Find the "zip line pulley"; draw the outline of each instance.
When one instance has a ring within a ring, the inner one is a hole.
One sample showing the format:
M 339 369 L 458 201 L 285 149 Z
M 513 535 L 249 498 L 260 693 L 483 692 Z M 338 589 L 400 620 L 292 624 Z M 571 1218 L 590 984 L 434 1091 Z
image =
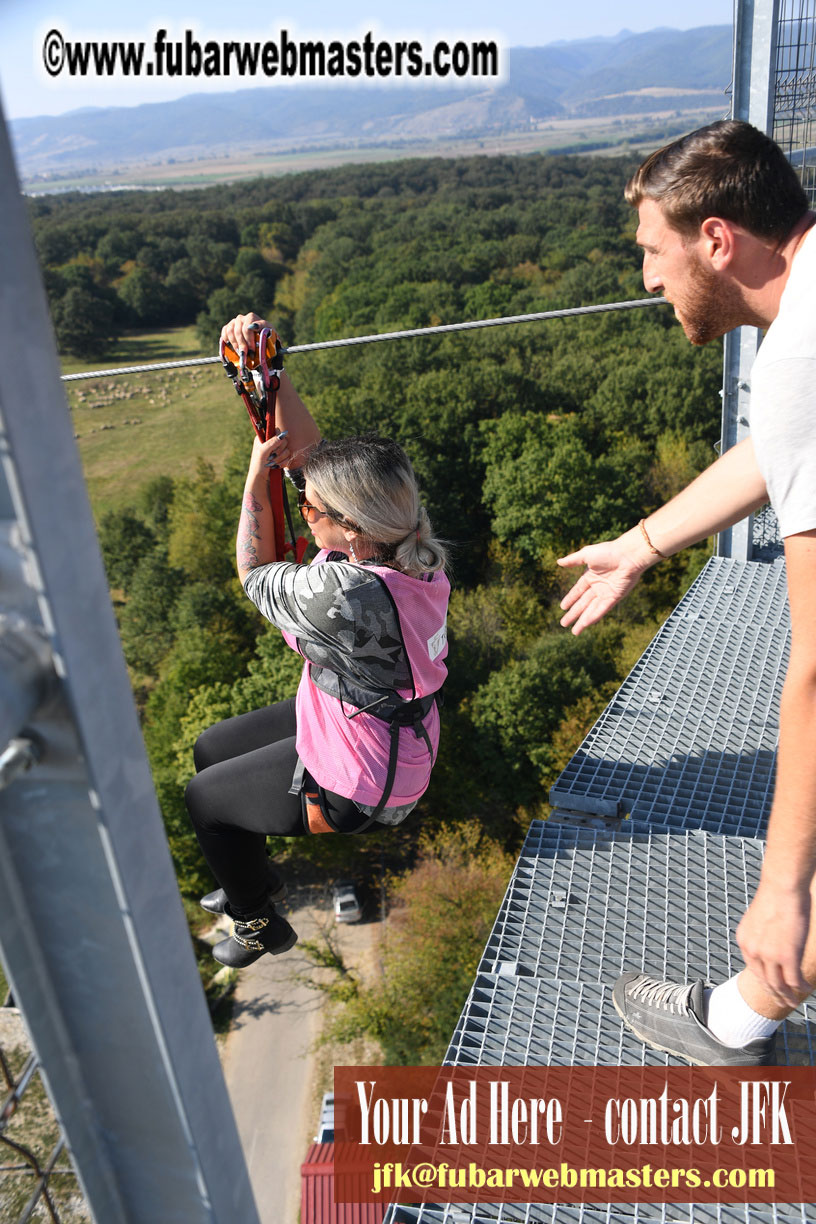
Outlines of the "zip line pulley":
M 276 403 L 283 366 L 282 348 L 277 333 L 269 327 L 259 328 L 258 342 L 253 352 L 237 352 L 227 343 L 221 340 L 219 359 L 245 405 L 254 430 L 261 441 L 270 441 L 278 432 L 276 421 Z M 302 537 L 296 538 L 288 503 L 284 493 L 282 469 L 276 466 L 269 469 L 269 491 L 274 533 L 275 553 L 278 560 L 283 560 L 287 551 L 292 553 L 294 561 L 299 563 L 302 559 L 309 541 Z M 289 529 L 289 542 L 285 539 L 284 518 Z

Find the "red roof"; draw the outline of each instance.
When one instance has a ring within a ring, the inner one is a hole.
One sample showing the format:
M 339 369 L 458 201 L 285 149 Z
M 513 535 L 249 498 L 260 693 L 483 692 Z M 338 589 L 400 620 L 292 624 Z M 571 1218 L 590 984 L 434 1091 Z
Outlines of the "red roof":
M 334 1143 L 312 1143 L 301 1167 L 301 1209 L 300 1224 L 381 1224 L 387 1209 L 385 1205 L 369 1203 L 356 1204 L 335 1204 L 333 1191 L 334 1183 Z

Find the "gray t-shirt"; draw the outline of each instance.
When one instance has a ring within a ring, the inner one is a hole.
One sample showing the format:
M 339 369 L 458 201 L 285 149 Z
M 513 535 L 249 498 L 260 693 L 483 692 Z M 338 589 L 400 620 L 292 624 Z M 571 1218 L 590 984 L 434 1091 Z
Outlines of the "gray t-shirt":
M 790 274 L 782 295 L 779 312 L 764 338 L 751 373 L 751 430 L 757 460 L 784 537 L 816 528 L 816 229 L 815 225 L 807 234 L 794 258 Z

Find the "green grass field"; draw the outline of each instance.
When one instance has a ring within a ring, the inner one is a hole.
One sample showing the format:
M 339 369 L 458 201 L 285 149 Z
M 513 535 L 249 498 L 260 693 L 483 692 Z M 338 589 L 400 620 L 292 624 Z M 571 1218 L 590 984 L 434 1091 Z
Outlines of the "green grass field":
M 219 364 L 185 369 L 121 375 L 65 384 L 78 445 L 94 512 L 98 519 L 105 511 L 132 503 L 136 490 L 152 477 L 165 474 L 174 476 L 194 473 L 199 458 L 207 459 L 220 472 L 229 453 L 245 437 L 248 452 L 252 434 L 244 409 Z M 201 356 L 193 327 L 126 335 L 103 361 L 90 362 L 67 357 L 62 360 L 63 374 Z

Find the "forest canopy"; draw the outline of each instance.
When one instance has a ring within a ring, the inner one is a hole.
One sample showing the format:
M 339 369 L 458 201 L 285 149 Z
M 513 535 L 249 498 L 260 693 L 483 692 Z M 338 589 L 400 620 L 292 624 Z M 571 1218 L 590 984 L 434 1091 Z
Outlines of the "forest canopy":
M 376 429 L 401 441 L 413 459 L 434 529 L 452 544 L 454 585 L 449 624 L 451 649 L 439 764 L 419 814 L 426 827 L 468 820 L 512 850 L 527 817 L 543 812 L 548 786 L 701 564 L 705 548 L 659 566 L 616 613 L 577 640 L 558 626 L 558 599 L 572 580 L 556 567 L 554 558 L 590 540 L 615 535 L 646 514 L 714 459 L 719 435 L 720 348 L 691 349 L 665 306 L 293 357 L 288 371 L 328 437 Z M 30 209 L 59 342 L 65 352 L 99 353 L 122 328 L 196 324 L 204 351 L 215 352 L 219 328 L 229 315 L 252 308 L 272 319 L 287 345 L 394 329 L 644 297 L 632 215 L 621 194 L 632 166 L 620 159 L 529 156 L 418 160 L 266 179 L 192 192 L 129 192 L 36 199 Z M 233 574 L 232 549 L 251 430 L 220 476 L 203 462 L 193 479 L 169 473 L 136 491 L 130 508 L 102 518 L 101 539 L 156 781 L 182 888 L 191 897 L 209 885 L 182 806 L 195 735 L 211 721 L 289 696 L 298 682 L 299 660 L 255 614 Z M 310 855 L 344 855 L 348 849 L 309 844 Z

